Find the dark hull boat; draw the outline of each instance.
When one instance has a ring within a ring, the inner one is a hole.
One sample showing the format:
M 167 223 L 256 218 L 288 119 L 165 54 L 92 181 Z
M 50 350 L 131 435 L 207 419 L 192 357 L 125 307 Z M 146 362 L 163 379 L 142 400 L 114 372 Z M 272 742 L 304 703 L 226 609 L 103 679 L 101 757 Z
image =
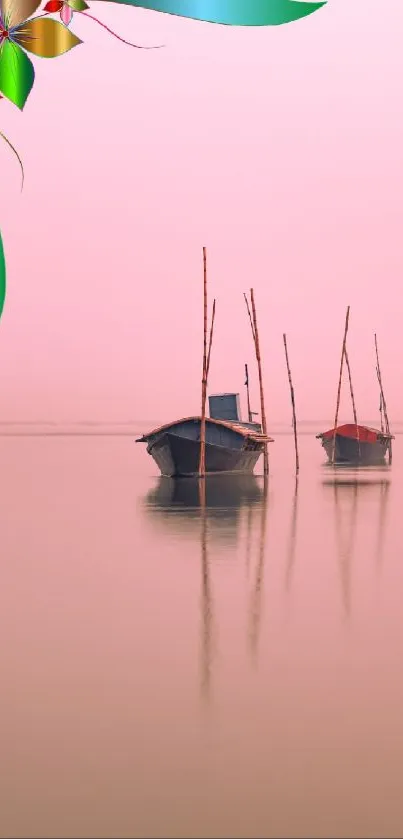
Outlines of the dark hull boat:
M 237 394 L 221 394 L 209 397 L 210 407 L 210 414 L 215 413 L 215 417 L 206 418 L 205 455 L 206 473 L 234 473 L 251 474 L 264 450 L 265 444 L 273 440 L 262 434 L 260 425 L 256 423 L 243 423 L 238 420 L 239 412 L 239 398 Z M 159 468 L 162 475 L 168 477 L 186 477 L 197 476 L 199 469 L 201 418 L 196 416 L 178 420 L 153 430 L 135 441 L 147 443 L 147 451 L 153 458 Z M 220 413 L 222 418 L 217 418 Z
M 341 464 L 350 464 L 366 466 L 381 465 L 385 463 L 385 457 L 389 449 L 393 435 L 365 426 L 352 424 L 346 424 L 317 435 L 317 439 L 320 439 L 330 462 Z M 334 447 L 334 461 L 333 458 L 333 445 Z
M 376 364 L 376 370 L 380 392 L 380 402 L 381 430 L 358 424 L 350 364 L 346 344 L 349 321 L 350 306 L 347 307 L 337 397 L 335 423 L 333 428 L 316 436 L 320 440 L 331 464 L 349 464 L 359 466 L 376 466 L 385 464 L 385 456 L 389 452 L 389 465 L 392 460 L 392 442 L 393 436 L 390 432 L 379 364 L 377 341 L 375 334 Z M 347 369 L 354 421 L 353 423 L 338 425 L 338 416 L 340 401 L 343 367 L 345 361 Z M 383 418 L 385 420 L 386 432 L 383 431 Z
M 206 418 L 206 434 L 205 453 L 206 473 L 252 473 L 263 451 L 265 442 L 271 442 L 271 438 L 265 437 L 261 434 L 238 424 Z M 158 466 L 162 475 L 167 477 L 192 476 L 198 475 L 200 451 L 200 432 L 201 422 L 200 417 L 192 417 L 174 422 L 156 429 L 135 441 L 147 443 L 147 452 L 151 455 Z

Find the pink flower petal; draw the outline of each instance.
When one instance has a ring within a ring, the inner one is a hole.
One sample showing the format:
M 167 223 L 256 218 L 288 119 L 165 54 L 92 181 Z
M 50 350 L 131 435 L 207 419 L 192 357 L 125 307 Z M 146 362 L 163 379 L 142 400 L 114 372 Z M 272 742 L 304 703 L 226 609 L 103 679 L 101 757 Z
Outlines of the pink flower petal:
M 69 25 L 71 21 L 73 16 L 73 12 L 71 8 L 65 4 L 64 3 L 63 7 L 60 12 L 60 17 L 63 23 L 67 26 Z

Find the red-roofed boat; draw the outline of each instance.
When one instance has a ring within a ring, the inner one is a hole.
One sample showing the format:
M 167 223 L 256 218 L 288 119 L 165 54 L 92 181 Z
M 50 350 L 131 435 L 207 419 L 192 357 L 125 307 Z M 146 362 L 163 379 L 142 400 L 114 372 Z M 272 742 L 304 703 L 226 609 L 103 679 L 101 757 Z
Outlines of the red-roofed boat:
M 376 357 L 376 371 L 380 392 L 380 406 L 381 430 L 358 424 L 350 364 L 346 345 L 349 322 L 350 306 L 347 306 L 338 386 L 335 421 L 333 428 L 315 436 L 321 441 L 331 463 L 372 466 L 385 464 L 385 455 L 389 452 L 389 465 L 392 460 L 392 441 L 394 437 L 391 433 L 388 418 L 379 362 L 377 338 L 374 334 Z M 346 362 L 354 420 L 354 423 L 338 425 L 338 417 L 344 361 Z
M 369 427 L 352 423 L 341 425 L 315 436 L 321 441 L 330 462 L 341 463 L 348 463 L 367 466 L 383 464 L 393 438 L 392 434 Z M 334 447 L 334 459 L 333 456 L 333 445 Z

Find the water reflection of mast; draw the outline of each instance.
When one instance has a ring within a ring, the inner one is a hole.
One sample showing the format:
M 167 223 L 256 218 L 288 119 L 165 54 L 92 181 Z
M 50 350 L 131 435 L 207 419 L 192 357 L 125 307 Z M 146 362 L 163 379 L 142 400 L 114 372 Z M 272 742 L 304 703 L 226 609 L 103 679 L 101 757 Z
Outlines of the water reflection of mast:
M 335 509 L 336 515 L 336 531 L 339 544 L 339 564 L 341 579 L 343 601 L 345 613 L 345 617 L 349 619 L 351 615 L 351 560 L 355 535 L 357 516 L 358 482 L 354 481 L 352 485 L 354 490 L 350 521 L 350 526 L 348 536 L 344 543 L 342 532 L 341 511 L 339 501 L 339 486 L 336 480 L 334 486 Z
M 206 479 L 199 481 L 200 517 L 201 515 L 201 555 L 202 577 L 202 601 L 201 605 L 202 617 L 201 673 L 201 690 L 202 694 L 207 701 L 210 697 L 211 675 L 212 641 L 211 624 L 212 617 L 211 600 L 210 570 L 209 566 L 207 546 L 207 528 L 206 505 Z
M 295 485 L 292 509 L 289 545 L 288 550 L 285 577 L 285 588 L 287 593 L 289 593 L 291 584 L 292 573 L 294 568 L 296 544 L 297 513 L 298 509 L 298 475 L 295 481 Z
M 247 577 L 249 577 L 250 565 L 251 546 L 252 536 L 252 506 L 248 505 L 247 525 L 246 546 L 246 567 Z
M 261 600 L 263 588 L 263 582 L 266 538 L 267 518 L 268 480 L 267 476 L 264 476 L 264 483 L 261 510 L 259 549 L 255 585 L 252 593 L 250 613 L 250 628 L 249 635 L 252 657 L 256 661 L 261 622 Z
M 383 555 L 383 549 L 385 532 L 385 528 L 387 505 L 390 486 L 389 481 L 382 481 L 380 487 L 380 506 L 378 530 L 378 534 L 376 546 L 376 563 L 377 571 L 380 573 L 382 565 Z

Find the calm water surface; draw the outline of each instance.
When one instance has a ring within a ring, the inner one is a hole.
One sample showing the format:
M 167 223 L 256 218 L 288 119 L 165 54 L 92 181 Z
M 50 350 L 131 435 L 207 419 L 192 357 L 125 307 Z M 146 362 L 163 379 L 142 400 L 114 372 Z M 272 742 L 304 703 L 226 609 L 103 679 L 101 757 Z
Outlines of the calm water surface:
M 0 588 L 1 700 L 0 836 L 5 837 L 204 837 L 403 837 L 403 437 L 397 436 L 392 469 L 356 471 L 324 468 L 321 446 L 312 433 L 300 437 L 301 472 L 297 487 L 293 472 L 293 438 L 279 434 L 271 448 L 271 472 L 266 496 L 261 478 L 228 482 L 226 478 L 207 479 L 205 507 L 194 482 L 161 480 L 143 445 L 133 445 L 133 436 L 1 436 L 1 583 Z

